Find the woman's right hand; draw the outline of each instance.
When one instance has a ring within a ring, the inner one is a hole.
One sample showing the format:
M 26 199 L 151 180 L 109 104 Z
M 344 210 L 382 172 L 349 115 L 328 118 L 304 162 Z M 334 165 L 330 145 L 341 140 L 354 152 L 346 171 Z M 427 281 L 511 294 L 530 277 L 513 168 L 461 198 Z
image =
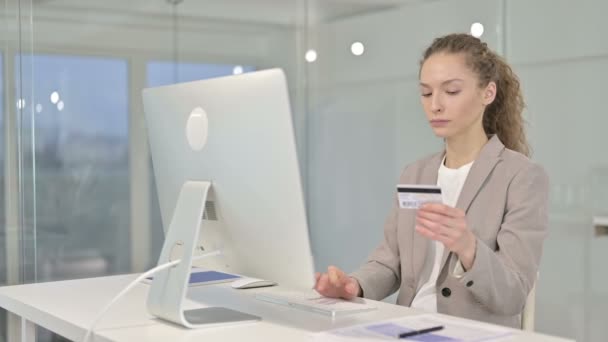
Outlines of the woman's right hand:
M 360 296 L 361 290 L 359 283 L 356 279 L 347 275 L 341 270 L 334 266 L 329 266 L 327 272 L 328 273 L 315 273 L 316 281 L 315 290 L 324 296 L 329 297 L 336 298 L 351 299 Z

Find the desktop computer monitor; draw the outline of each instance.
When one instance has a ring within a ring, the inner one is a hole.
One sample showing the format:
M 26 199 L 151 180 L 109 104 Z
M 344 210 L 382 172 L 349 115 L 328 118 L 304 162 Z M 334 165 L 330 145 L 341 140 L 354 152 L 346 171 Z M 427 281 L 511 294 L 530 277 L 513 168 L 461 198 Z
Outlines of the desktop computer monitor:
M 287 288 L 308 289 L 314 287 L 314 270 L 302 188 L 286 81 L 284 73 L 279 68 L 239 75 L 144 89 L 143 99 L 154 172 L 165 234 L 171 220 L 182 185 L 189 181 L 207 181 L 211 183 L 199 236 L 199 247 L 206 251 L 221 250 L 224 255 L 203 260 L 198 266 L 274 281 Z

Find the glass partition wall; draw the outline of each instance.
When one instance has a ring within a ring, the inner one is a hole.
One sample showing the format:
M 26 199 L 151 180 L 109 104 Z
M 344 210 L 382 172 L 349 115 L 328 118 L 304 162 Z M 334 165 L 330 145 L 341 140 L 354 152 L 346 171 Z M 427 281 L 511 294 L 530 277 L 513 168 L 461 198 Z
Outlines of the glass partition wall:
M 588 341 L 605 341 L 608 333 L 603 317 L 608 310 L 608 273 L 603 272 L 602 262 L 608 255 L 608 238 L 592 222 L 608 215 L 608 155 L 603 150 L 603 130 L 608 124 L 602 103 L 603 80 L 608 74 L 608 30 L 601 20 L 608 7 L 603 0 L 465 0 L 459 1 L 365 0 L 137 0 L 133 1 L 5 0 L 0 3 L 0 109 L 1 174 L 0 285 L 61 280 L 141 271 L 154 265 L 164 237 L 156 195 L 140 95 L 145 87 L 280 67 L 287 72 L 314 253 L 318 271 L 332 264 L 353 272 L 379 242 L 397 178 L 404 165 L 441 148 L 442 142 L 434 137 L 425 120 L 419 99 L 418 70 L 422 51 L 434 37 L 453 32 L 472 32 L 505 57 L 520 76 L 527 104 L 526 115 L 534 159 L 544 165 L 551 177 L 550 234 L 546 241 L 537 290 L 536 331 Z M 11 318 L 0 312 L 0 341 L 11 340 Z M 39 329 L 38 341 L 54 341 L 63 339 Z

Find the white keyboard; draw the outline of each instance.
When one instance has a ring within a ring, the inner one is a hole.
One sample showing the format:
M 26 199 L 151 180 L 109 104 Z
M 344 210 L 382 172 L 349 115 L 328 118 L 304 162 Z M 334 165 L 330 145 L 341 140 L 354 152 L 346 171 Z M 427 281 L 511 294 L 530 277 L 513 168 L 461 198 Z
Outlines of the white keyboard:
M 374 305 L 367 303 L 362 298 L 356 298 L 350 301 L 341 299 L 323 297 L 319 294 L 315 292 L 276 291 L 256 294 L 256 299 L 268 302 L 326 315 L 333 317 L 349 314 L 364 312 L 376 309 Z

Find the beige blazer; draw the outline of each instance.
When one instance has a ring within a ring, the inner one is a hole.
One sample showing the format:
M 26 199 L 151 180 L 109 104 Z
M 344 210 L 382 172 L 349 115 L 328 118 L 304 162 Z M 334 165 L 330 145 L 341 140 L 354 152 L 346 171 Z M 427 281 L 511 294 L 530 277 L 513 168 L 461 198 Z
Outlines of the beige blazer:
M 458 257 L 446 249 L 443 254 L 441 270 L 436 284 L 438 312 L 517 328 L 521 327 L 521 315 L 526 299 L 536 280 L 543 244 L 548 228 L 548 217 L 547 212 L 549 183 L 545 170 L 521 154 L 505 148 L 497 136 L 493 136 L 485 145 L 470 170 L 457 203 L 457 207 L 465 210 L 468 226 L 477 237 L 476 257 L 473 266 L 458 279 L 453 273 Z M 399 290 L 397 304 L 410 306 L 418 287 L 429 279 L 419 279 L 425 262 L 434 262 L 426 257 L 431 240 L 415 232 L 415 210 L 399 209 L 395 193 L 394 205 L 384 227 L 384 239 L 361 268 L 350 275 L 358 280 L 366 298 L 380 300 Z M 436 184 L 440 164 L 445 152 L 441 152 L 406 167 L 399 179 L 400 184 Z

